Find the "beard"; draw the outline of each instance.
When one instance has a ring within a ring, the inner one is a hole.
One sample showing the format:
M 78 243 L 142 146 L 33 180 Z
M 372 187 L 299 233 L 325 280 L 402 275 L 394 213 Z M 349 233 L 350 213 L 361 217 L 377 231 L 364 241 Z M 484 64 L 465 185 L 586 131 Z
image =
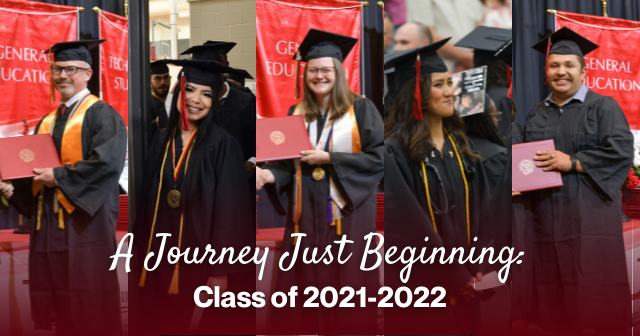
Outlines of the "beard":
M 73 82 L 66 80 L 68 81 L 59 81 L 55 82 L 55 87 L 58 92 L 63 96 L 67 96 L 72 94 L 76 91 L 73 85 Z M 65 84 L 69 84 L 71 85 L 66 87 L 62 87 L 59 85 L 63 83 Z
M 164 85 L 163 84 L 160 88 L 156 88 L 156 87 L 152 85 L 151 87 L 154 95 L 160 98 L 166 98 L 168 94 L 169 90 L 168 91 L 168 86 Z M 161 88 L 164 88 L 164 92 L 161 91 Z

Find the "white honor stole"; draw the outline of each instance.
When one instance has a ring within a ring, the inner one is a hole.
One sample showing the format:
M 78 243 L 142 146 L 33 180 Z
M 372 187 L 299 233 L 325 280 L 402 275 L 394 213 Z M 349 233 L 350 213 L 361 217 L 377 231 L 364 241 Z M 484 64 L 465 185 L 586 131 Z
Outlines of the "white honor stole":
M 317 134 L 317 119 L 309 123 L 305 121 L 305 126 L 309 131 L 309 135 L 311 142 L 317 150 L 325 150 L 327 143 L 327 139 L 331 132 L 331 137 L 328 152 L 354 153 L 361 152 L 361 141 L 358 127 L 353 106 L 352 104 L 347 113 L 333 122 L 326 120 L 322 133 L 318 142 L 316 144 Z M 330 195 L 332 199 L 332 204 L 330 204 L 333 220 L 330 226 L 336 226 L 336 231 L 337 235 L 341 235 L 341 218 L 343 218 L 340 210 L 346 205 L 344 198 L 336 187 L 334 179 L 338 176 L 331 176 L 330 181 Z M 294 159 L 296 171 L 294 181 L 294 206 L 295 210 L 294 219 L 294 233 L 299 233 L 299 221 L 302 210 L 301 165 L 300 159 Z M 299 105 L 294 111 L 293 115 L 300 115 Z

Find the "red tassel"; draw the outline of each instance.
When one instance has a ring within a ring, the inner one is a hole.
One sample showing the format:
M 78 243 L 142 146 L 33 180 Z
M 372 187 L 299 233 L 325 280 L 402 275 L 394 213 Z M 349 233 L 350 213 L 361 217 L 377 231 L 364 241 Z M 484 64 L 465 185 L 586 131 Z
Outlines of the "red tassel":
M 190 125 L 188 118 L 188 113 L 186 105 L 186 92 L 185 88 L 186 82 L 185 77 L 183 71 L 180 81 L 180 86 L 181 98 L 180 103 L 182 113 L 181 114 L 182 126 L 183 130 L 187 131 L 191 130 Z
M 49 78 L 50 82 L 49 92 L 50 96 L 50 102 L 51 104 L 55 104 L 55 95 L 53 79 L 53 71 L 51 68 L 52 64 L 53 66 L 51 47 L 50 47 L 48 56 L 49 62 L 49 70 L 50 74 Z
M 549 60 L 549 56 L 551 44 L 551 37 L 549 37 L 548 40 L 548 45 L 546 54 L 545 67 L 545 85 L 548 85 L 548 80 L 547 80 L 549 73 L 548 66 Z
M 415 120 L 423 120 L 421 92 L 420 91 L 421 64 L 420 54 L 418 54 L 416 64 L 416 84 L 414 94 L 413 112 L 413 116 Z
M 509 87 L 509 91 L 507 95 L 507 98 L 512 99 L 512 68 L 508 66 L 507 67 L 507 78 Z

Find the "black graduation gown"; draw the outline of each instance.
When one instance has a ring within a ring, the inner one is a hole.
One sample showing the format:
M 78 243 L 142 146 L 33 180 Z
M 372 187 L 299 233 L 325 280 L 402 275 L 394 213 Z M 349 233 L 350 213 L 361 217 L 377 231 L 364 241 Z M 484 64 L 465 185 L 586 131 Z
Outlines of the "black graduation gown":
M 399 251 L 408 246 L 419 248 L 427 247 L 426 257 L 430 255 L 432 248 L 443 247 L 448 251 L 455 247 L 464 247 L 467 254 L 469 250 L 465 204 L 465 189 L 459 165 L 451 142 L 446 137 L 443 149 L 444 157 L 436 150 L 428 159 L 430 164 L 437 168 L 438 176 L 432 167 L 426 167 L 429 190 L 438 232 L 434 230 L 428 205 L 421 164 L 411 160 L 401 144 L 396 139 L 385 142 L 385 246 L 397 246 Z M 430 288 L 438 286 L 446 288 L 447 297 L 455 297 L 457 292 L 468 283 L 472 275 L 479 271 L 488 272 L 491 268 L 456 263 L 443 265 L 438 262 L 424 265 L 415 263 L 408 283 L 400 283 L 400 270 L 404 265 L 385 265 L 385 285 L 389 284 L 393 287 L 405 286 L 412 288 L 423 286 Z M 403 330 L 398 328 L 410 327 L 420 320 L 420 325 L 429 325 L 429 333 L 450 333 L 454 331 L 472 333 L 473 327 L 473 311 L 455 312 L 450 302 L 445 302 L 448 307 L 436 309 L 385 309 L 385 324 L 396 330 Z M 484 169 L 480 161 L 472 160 L 461 152 L 465 166 L 465 173 L 468 181 L 471 245 L 477 249 L 487 245 L 491 239 L 492 223 L 488 218 L 489 190 Z M 417 329 L 404 329 L 405 333 L 415 333 Z M 475 151 L 473 142 L 469 140 L 470 148 Z M 449 211 L 445 214 L 438 214 L 445 211 L 448 202 Z M 459 305 L 464 303 L 458 296 Z M 474 237 L 478 237 L 478 241 L 474 242 Z M 445 203 L 445 192 L 448 199 Z M 430 238 L 425 243 L 425 237 Z
M 504 177 L 509 162 L 509 156 L 505 147 L 491 142 L 485 139 L 472 136 L 468 137 L 474 142 L 475 147 L 482 159 L 482 163 L 484 167 L 491 190 L 492 195 L 498 192 L 505 192 L 505 188 L 509 188 L 503 183 L 501 183 Z
M 223 247 L 233 247 L 237 254 L 243 247 L 248 246 L 253 250 L 255 245 L 255 220 L 251 215 L 254 202 L 245 191 L 249 188 L 241 150 L 236 140 L 215 124 L 208 134 L 197 133 L 195 142 L 206 141 L 199 167 L 196 167 L 197 158 L 192 155 L 190 159 L 187 174 L 198 174 L 203 187 L 198 194 L 187 199 L 188 205 L 184 217 L 180 251 L 200 249 L 200 257 L 209 243 L 218 256 Z M 255 287 L 255 264 L 228 263 L 211 265 L 206 261 L 202 264 L 186 264 L 181 259 L 179 271 L 179 295 L 168 295 L 175 265 L 168 263 L 166 258 L 169 248 L 178 246 L 181 214 L 184 205 L 179 208 L 171 208 L 167 202 L 168 192 L 176 188 L 173 176 L 172 154 L 169 148 L 163 171 L 162 188 L 158 203 L 157 218 L 151 250 L 155 254 L 150 263 L 155 264 L 161 240 L 154 235 L 158 233 L 169 233 L 173 235 L 166 240 L 163 259 L 158 269 L 147 273 L 145 287 L 136 287 L 142 294 L 142 312 L 146 315 L 143 320 L 160 333 L 186 333 L 195 308 L 193 297 L 195 289 L 206 284 L 208 277 L 227 275 L 229 290 L 234 291 L 248 280 Z M 166 150 L 165 138 L 169 130 L 165 128 L 158 131 L 154 137 L 149 160 L 158 163 L 153 173 L 149 187 L 144 219 L 137 222 L 134 228 L 137 249 L 140 256 L 146 255 L 157 198 L 160 178 L 159 169 Z M 200 324 L 216 321 L 222 331 L 229 320 L 220 320 L 224 313 L 237 314 L 240 309 L 217 312 L 217 318 L 209 318 L 205 314 Z M 176 134 L 176 165 L 182 153 L 182 142 L 180 134 Z M 178 191 L 182 188 L 186 163 L 186 156 L 177 183 Z
M 118 182 L 125 163 L 127 134 L 123 119 L 114 108 L 100 100 L 87 110 L 82 127 L 82 141 L 83 159 L 73 166 L 67 165 L 54 169 L 54 174 L 62 192 L 76 208 L 72 215 L 65 213 L 65 230 L 58 229 L 58 215 L 53 213 L 54 188 L 45 188 L 44 205 L 40 231 L 36 230 L 38 206 L 37 198 L 32 195 L 32 178 L 13 181 L 15 193 L 11 200 L 23 215 L 33 217 L 31 230 L 29 259 L 30 293 L 32 316 L 36 329 L 51 329 L 51 311 L 56 311 L 58 328 L 64 330 L 72 323 L 75 332 L 121 332 L 120 293 L 117 271 L 109 271 L 112 261 L 109 257 L 115 254 L 117 246 L 115 234 L 119 210 L 119 191 Z M 59 119 L 52 136 L 59 154 L 64 128 L 74 105 L 67 109 L 63 117 Z
M 505 87 L 489 87 L 486 92 L 488 96 L 492 99 L 495 105 L 497 111 L 502 112 L 502 117 L 498 124 L 498 132 L 502 140 L 506 142 L 506 140 L 511 130 L 510 127 L 511 123 L 512 107 L 512 100 L 507 97 L 509 88 Z
M 168 115 L 166 109 L 165 104 L 157 98 L 155 96 L 151 95 L 150 107 L 150 111 L 149 115 L 151 119 L 150 121 L 153 126 L 153 130 L 160 128 L 165 128 L 168 123 Z M 156 125 L 156 123 L 156 117 L 158 121 Z
M 227 97 L 217 113 L 214 115 L 216 123 L 234 137 L 240 145 L 242 150 L 244 161 L 256 156 L 256 138 L 255 134 L 256 128 L 256 97 L 235 89 L 229 87 L 229 93 Z
M 252 89 L 246 88 L 248 87 L 241 86 L 233 82 L 229 81 L 227 81 L 227 84 L 232 88 L 248 94 L 255 96 L 251 90 Z
M 376 230 L 376 186 L 383 174 L 383 123 L 379 113 L 371 101 L 363 98 L 356 98 L 353 105 L 361 140 L 362 151 L 358 153 L 330 153 L 332 164 L 322 166 L 326 173 L 324 180 L 317 181 L 312 178 L 312 171 L 317 167 L 302 163 L 302 212 L 300 220 L 300 232 L 308 235 L 301 240 L 299 257 L 293 270 L 278 273 L 278 290 L 287 290 L 294 285 L 304 288 L 311 285 L 320 288 L 331 286 L 337 289 L 346 286 L 356 288 L 367 287 L 367 296 L 376 295 L 379 284 L 379 270 L 364 272 L 359 269 L 365 247 L 364 236 Z M 367 332 L 376 333 L 376 307 L 370 305 L 366 308 L 341 308 L 313 310 L 305 307 L 304 313 L 295 308 L 281 308 L 273 310 L 272 327 L 287 325 L 289 332 L 328 334 L 349 334 Z M 327 223 L 328 198 L 330 193 L 330 177 L 335 182 L 346 202 L 342 212 L 342 232 L 354 244 L 346 244 L 341 258 L 353 254 L 348 262 L 341 266 L 335 259 L 331 264 L 306 265 L 301 261 L 304 249 L 317 247 L 321 256 L 325 246 L 332 245 L 333 257 L 337 259 L 338 246 L 332 243 L 342 238 L 336 234 L 336 228 Z M 264 167 L 274 174 L 276 183 L 266 185 L 270 200 L 282 214 L 288 207 L 287 220 L 282 251 L 292 253 L 294 247 L 290 236 L 293 231 L 294 206 L 292 201 L 288 206 L 281 204 L 278 194 L 286 192 L 289 200 L 293 200 L 294 161 L 268 162 Z M 289 116 L 296 110 L 294 105 L 289 111 Z M 373 265 L 373 258 L 369 258 L 368 266 Z M 318 128 L 322 130 L 323 123 L 319 122 Z
M 524 193 L 534 209 L 532 222 L 527 224 L 534 228 L 533 249 L 527 258 L 534 266 L 534 303 L 528 319 L 550 329 L 558 323 L 557 319 L 576 328 L 630 327 L 631 310 L 620 208 L 620 189 L 631 167 L 633 156 L 633 138 L 625 117 L 617 102 L 612 98 L 588 91 L 584 103 L 574 99 L 559 109 L 554 103 L 547 107 L 543 102 L 534 107 L 529 113 L 523 132 L 525 142 L 553 139 L 557 150 L 569 155 L 575 154 L 587 173 L 562 172 L 562 187 Z

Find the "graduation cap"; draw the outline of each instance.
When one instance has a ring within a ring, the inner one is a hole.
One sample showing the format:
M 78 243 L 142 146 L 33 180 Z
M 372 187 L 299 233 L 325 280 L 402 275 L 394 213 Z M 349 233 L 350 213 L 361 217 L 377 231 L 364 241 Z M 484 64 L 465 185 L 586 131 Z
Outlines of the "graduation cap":
M 513 45 L 512 41 L 510 41 L 502 47 L 494 56 L 497 57 L 504 62 L 507 66 L 507 76 L 509 87 L 509 91 L 507 97 L 511 99 L 512 97 L 512 65 L 513 49 Z
M 384 64 L 385 74 L 389 75 L 386 70 L 395 69 L 392 73 L 396 88 L 400 88 L 413 77 L 416 77 L 416 85 L 414 95 L 413 115 L 416 120 L 423 120 L 421 97 L 419 81 L 422 75 L 426 74 L 442 72 L 449 72 L 444 61 L 436 52 L 451 39 L 447 38 L 429 45 L 385 55 Z
M 243 70 L 237 70 L 214 61 L 208 60 L 161 60 L 166 64 L 173 64 L 182 67 L 179 78 L 180 78 L 180 92 L 182 92 L 180 104 L 181 104 L 181 110 L 186 112 L 186 103 L 185 86 L 187 81 L 196 84 L 206 86 L 211 86 L 212 90 L 216 89 L 211 85 L 217 82 L 222 83 L 222 73 L 245 75 L 247 73 Z M 187 113 L 182 113 L 182 125 L 184 130 L 191 130 L 187 116 Z
M 161 61 L 156 61 L 150 64 L 151 72 L 152 75 L 157 75 L 169 73 L 169 69 L 165 62 Z
M 488 65 L 487 60 L 493 59 L 496 52 L 504 46 L 508 41 L 512 40 L 512 31 L 509 29 L 496 28 L 483 26 L 479 26 L 454 45 L 458 47 L 473 48 L 474 50 L 474 66 L 479 67 L 483 65 Z
M 227 78 L 235 81 L 241 83 L 244 87 L 245 79 L 254 79 L 246 70 L 240 69 L 234 69 L 238 72 L 234 73 L 229 73 L 227 77 Z
M 567 55 L 576 55 L 580 57 L 583 57 L 598 48 L 599 46 L 570 29 L 566 27 L 564 27 L 553 33 L 546 38 L 534 45 L 532 48 L 546 55 L 545 64 L 545 73 L 548 74 L 548 63 L 550 54 Z M 545 75 L 545 85 L 547 76 Z
M 90 40 L 76 41 L 60 42 L 52 46 L 43 52 L 43 54 L 49 54 L 49 65 L 52 66 L 51 54 L 53 54 L 53 61 L 57 62 L 74 61 L 83 61 L 92 66 L 92 58 L 89 50 L 93 49 L 105 41 L 105 39 L 99 40 Z M 53 72 L 50 70 L 50 100 L 51 104 L 55 103 L 54 85 L 53 78 Z
M 208 41 L 204 43 L 206 44 L 194 46 L 181 53 L 183 55 L 192 54 L 192 59 L 197 60 L 210 60 L 222 62 L 222 58 L 220 54 L 227 54 L 235 47 L 237 43 L 233 42 L 212 41 Z
M 295 99 L 299 98 L 301 94 L 301 86 L 299 78 L 300 70 L 300 62 L 307 62 L 313 59 L 331 57 L 343 62 L 344 60 L 358 42 L 358 39 L 352 37 L 315 29 L 310 29 L 306 36 L 303 40 L 293 58 L 296 62 L 296 88 Z

